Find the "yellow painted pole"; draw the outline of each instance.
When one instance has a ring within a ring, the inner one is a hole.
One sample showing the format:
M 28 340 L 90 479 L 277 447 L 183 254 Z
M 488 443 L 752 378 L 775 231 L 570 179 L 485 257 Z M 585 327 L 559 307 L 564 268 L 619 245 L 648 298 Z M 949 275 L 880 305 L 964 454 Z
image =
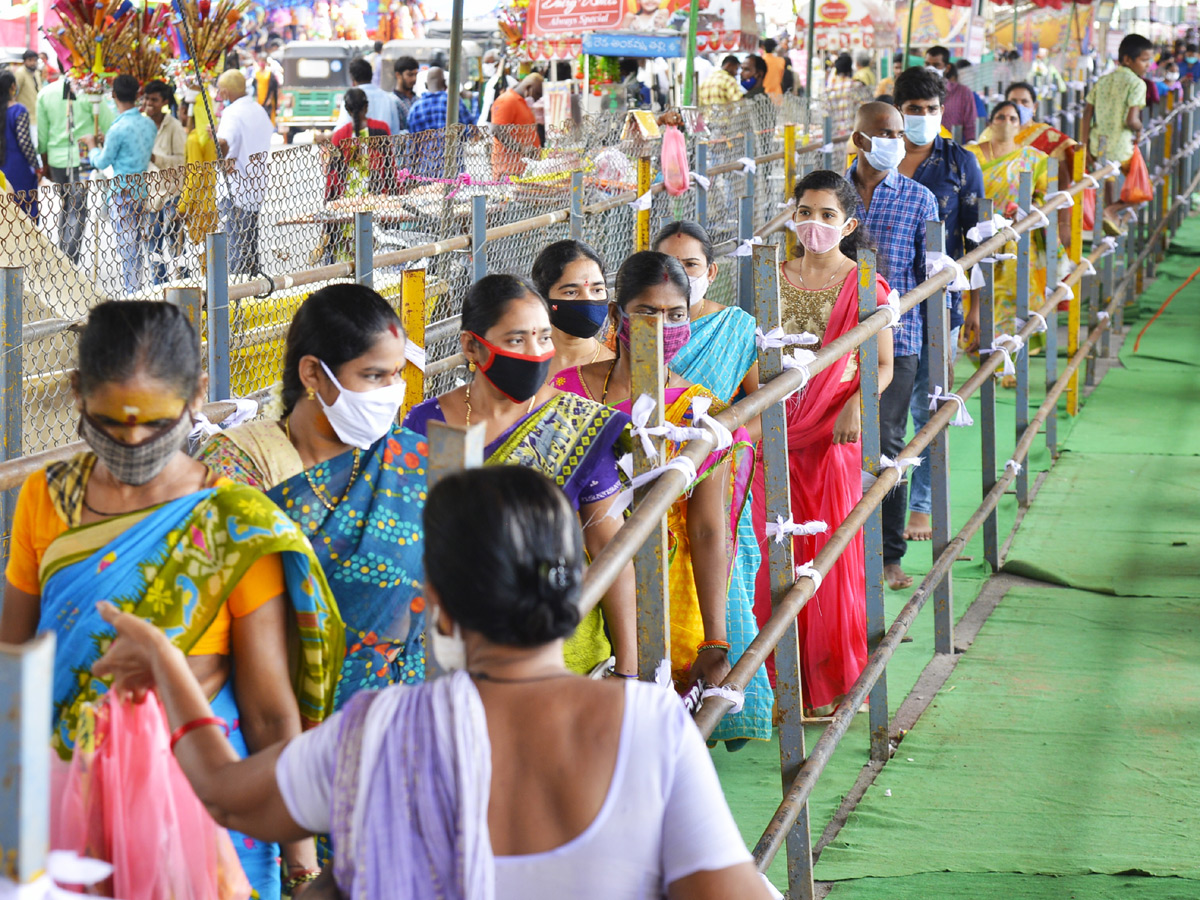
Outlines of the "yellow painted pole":
M 1169 117 L 1175 106 L 1175 96 L 1173 92 L 1168 92 L 1166 96 L 1166 103 L 1165 107 L 1168 118 L 1164 133 L 1163 157 L 1166 162 L 1171 159 L 1174 141 L 1175 119 Z M 1174 195 L 1174 188 L 1171 178 L 1171 170 L 1169 166 L 1164 166 L 1164 177 L 1161 202 L 1161 219 L 1165 220 L 1169 217 Z M 1159 244 L 1156 254 L 1159 261 L 1165 258 L 1165 253 L 1170 241 L 1171 231 L 1168 227 L 1163 233 L 1163 239 Z
M 409 341 L 424 350 L 425 340 L 426 314 L 425 310 L 426 296 L 425 292 L 426 274 L 423 268 L 403 271 L 401 290 L 401 320 Z M 400 416 L 401 420 L 416 405 L 424 400 L 424 375 L 421 369 L 410 362 L 403 368 L 403 376 L 406 387 L 405 397 Z
M 785 180 L 784 197 L 786 203 L 793 197 L 796 181 L 796 126 L 792 124 L 785 124 L 783 133 L 784 165 L 784 176 Z M 786 234 L 786 251 L 788 260 L 796 256 L 796 237 L 794 232 L 789 229 Z
M 1067 346 L 1069 358 L 1074 356 L 1078 348 L 1081 312 L 1081 291 L 1080 282 L 1076 281 L 1069 301 Z M 1082 257 L 1082 204 L 1076 203 L 1071 209 L 1071 237 L 1068 255 L 1073 263 L 1078 264 Z M 1071 416 L 1078 414 L 1078 380 L 1077 372 L 1072 374 L 1067 389 L 1067 413 Z M 1083 178 L 1086 153 L 1075 153 L 1073 160 L 1073 182 L 1079 182 Z M 1096 214 L 1100 216 L 1102 209 L 1102 195 L 1098 193 Z
M 635 252 L 650 250 L 650 208 L 636 211 Z M 637 192 L 639 198 L 643 197 L 651 190 L 651 159 L 645 155 L 637 160 Z

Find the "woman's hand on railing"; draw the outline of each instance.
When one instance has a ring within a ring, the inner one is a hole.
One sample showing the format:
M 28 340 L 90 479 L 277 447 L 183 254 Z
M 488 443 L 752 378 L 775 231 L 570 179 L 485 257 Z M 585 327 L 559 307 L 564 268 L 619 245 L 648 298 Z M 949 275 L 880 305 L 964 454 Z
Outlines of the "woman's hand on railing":
M 720 685 L 732 669 L 729 660 L 728 651 L 720 647 L 708 647 L 700 650 L 689 672 L 689 679 L 691 684 L 701 681 L 709 685 Z
M 861 411 L 858 391 L 846 403 L 834 424 L 832 441 L 834 445 L 856 443 L 861 433 Z

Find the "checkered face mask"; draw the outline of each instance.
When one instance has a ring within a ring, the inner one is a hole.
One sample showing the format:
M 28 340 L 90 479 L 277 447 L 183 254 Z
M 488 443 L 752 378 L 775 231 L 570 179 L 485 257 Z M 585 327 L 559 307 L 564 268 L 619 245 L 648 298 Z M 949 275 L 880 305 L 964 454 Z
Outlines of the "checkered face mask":
M 85 413 L 81 415 L 79 430 L 81 436 L 110 471 L 116 480 L 125 484 L 139 486 L 147 483 L 161 473 L 174 455 L 183 448 L 193 425 L 189 412 L 186 408 L 178 420 L 155 435 L 137 444 L 125 444 L 114 439 Z

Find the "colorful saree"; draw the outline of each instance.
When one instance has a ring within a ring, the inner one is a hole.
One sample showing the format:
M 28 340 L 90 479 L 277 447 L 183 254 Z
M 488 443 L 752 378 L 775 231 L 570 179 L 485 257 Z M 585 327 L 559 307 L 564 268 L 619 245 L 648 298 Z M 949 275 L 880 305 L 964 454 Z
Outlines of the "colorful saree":
M 562 488 L 575 509 L 615 494 L 621 488 L 616 459 L 624 450 L 618 449 L 629 422 L 628 416 L 572 393 L 559 393 L 519 421 L 485 448 L 485 465 L 519 465 L 537 470 L 551 478 Z M 567 640 L 564 650 L 566 665 L 575 672 L 586 673 L 612 656 L 611 645 L 606 635 L 601 610 L 597 605 L 580 623 L 574 635 Z M 419 434 L 426 434 L 429 421 L 444 421 L 444 413 L 434 397 L 413 408 L 404 424 Z
M 757 324 L 754 318 L 740 308 L 731 307 L 692 322 L 692 337 L 672 361 L 671 369 L 689 381 L 706 388 L 727 405 L 734 400 L 746 375 L 758 360 L 755 333 Z M 750 502 L 744 502 L 740 516 L 736 516 L 736 533 L 729 583 L 729 602 L 727 606 L 727 638 L 731 644 L 730 659 L 735 660 L 742 655 L 759 631 L 753 610 L 756 576 L 763 559 L 754 529 Z M 747 738 L 771 739 L 774 697 L 765 666 L 757 671 L 746 687 L 744 709 L 740 714 L 723 718 L 713 735 L 714 741 Z
M 113 632 L 95 608 L 101 598 L 156 625 L 186 654 L 214 620 L 231 591 L 254 562 L 269 554 L 280 553 L 299 642 L 293 667 L 294 685 L 304 725 L 318 724 L 332 712 L 335 679 L 343 652 L 342 623 L 324 576 L 303 535 L 278 507 L 257 491 L 240 485 L 220 484 L 151 509 L 69 529 L 51 543 L 41 562 L 41 614 L 38 631 L 53 630 L 58 638 L 55 667 L 52 745 L 62 759 L 70 759 L 83 706 L 106 693 L 109 685 L 91 675 L 91 667 L 112 642 Z M 278 898 L 280 893 L 279 847 L 230 832 L 247 876 L 260 898 Z M 248 755 L 231 677 L 212 700 L 213 711 L 231 725 L 230 741 L 241 756 Z
M 1020 175 L 1027 170 L 1033 173 L 1033 205 L 1041 205 L 1046 192 L 1047 180 L 1047 155 L 1030 147 L 1022 147 L 998 159 L 987 159 L 980 145 L 972 144 L 967 147 L 977 157 L 983 173 L 986 196 L 994 201 L 995 212 L 1008 217 L 1018 198 Z M 1015 333 L 1016 305 L 1017 260 L 1000 260 L 995 264 L 994 297 L 995 334 Z M 1044 238 L 1039 231 L 1034 231 L 1031 243 L 1032 254 L 1030 298 L 1043 297 L 1046 281 L 1046 266 L 1044 250 Z M 1005 246 L 1003 253 L 1016 255 L 1017 243 L 1009 241 Z
M 217 473 L 260 488 L 286 512 L 310 541 L 338 603 L 345 625 L 346 649 L 333 705 L 339 710 L 353 693 L 365 688 L 378 689 L 397 682 L 414 683 L 424 679 L 423 531 L 421 521 L 426 489 L 425 467 L 428 450 L 423 438 L 399 426 L 362 454 L 356 467 L 354 452 L 347 452 L 307 470 L 277 421 L 256 421 L 216 434 L 200 453 L 200 460 Z M 321 500 L 335 503 L 332 512 Z
M 809 563 L 862 497 L 861 442 L 833 445 L 833 426 L 842 410 L 860 388 L 856 354 L 848 354 L 813 377 L 801 394 L 787 401 L 789 474 L 791 491 L 790 516 L 797 523 L 819 520 L 829 524 L 829 532 L 792 538 L 796 564 Z M 817 592 L 800 613 L 798 623 L 804 708 L 813 711 L 837 702 L 854 683 L 867 660 L 863 534 L 860 530 L 823 580 Z M 823 333 L 822 346 L 832 342 L 858 323 L 857 273 L 852 271 L 843 283 Z M 759 573 L 758 592 L 769 610 L 770 576 L 765 565 Z M 879 303 L 884 304 L 891 289 L 882 278 L 876 280 Z M 768 519 L 787 511 L 765 510 Z

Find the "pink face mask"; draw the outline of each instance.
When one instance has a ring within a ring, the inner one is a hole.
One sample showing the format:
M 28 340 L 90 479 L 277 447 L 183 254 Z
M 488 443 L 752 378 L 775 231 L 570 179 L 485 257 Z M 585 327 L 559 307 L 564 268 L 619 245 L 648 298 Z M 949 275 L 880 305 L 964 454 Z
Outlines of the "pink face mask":
M 841 228 L 813 220 L 797 223 L 795 231 L 798 240 L 806 250 L 816 254 L 823 254 L 838 246 L 842 237 Z
M 669 364 L 677 354 L 688 342 L 691 336 L 690 319 L 681 323 L 664 323 L 663 332 L 663 364 Z M 622 313 L 621 324 L 618 331 L 618 340 L 628 353 L 630 348 L 631 334 L 631 319 Z

